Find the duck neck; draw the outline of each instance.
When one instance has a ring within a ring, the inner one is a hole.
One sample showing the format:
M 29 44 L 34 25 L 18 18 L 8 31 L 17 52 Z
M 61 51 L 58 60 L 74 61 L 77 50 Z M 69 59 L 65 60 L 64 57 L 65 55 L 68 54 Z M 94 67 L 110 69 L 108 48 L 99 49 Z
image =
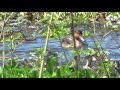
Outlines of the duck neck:
M 75 38 L 75 43 L 77 48 L 80 44 L 80 38 Z

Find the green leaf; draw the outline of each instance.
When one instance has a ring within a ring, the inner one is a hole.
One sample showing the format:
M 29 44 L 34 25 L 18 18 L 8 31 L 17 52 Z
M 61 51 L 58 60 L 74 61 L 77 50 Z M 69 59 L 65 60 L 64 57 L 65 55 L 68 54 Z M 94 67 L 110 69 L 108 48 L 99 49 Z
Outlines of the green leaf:
M 4 73 L 3 72 L 3 70 L 1 66 L 0 67 L 0 74 Z

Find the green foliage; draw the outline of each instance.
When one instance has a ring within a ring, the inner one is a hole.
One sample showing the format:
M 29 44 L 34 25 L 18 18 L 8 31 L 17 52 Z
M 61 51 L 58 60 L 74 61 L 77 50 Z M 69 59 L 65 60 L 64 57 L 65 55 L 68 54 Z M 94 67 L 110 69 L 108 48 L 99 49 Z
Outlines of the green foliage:
M 78 70 L 76 70 L 74 65 L 71 64 L 74 62 L 67 62 L 67 64 L 63 65 L 58 66 L 57 59 L 59 55 L 61 58 L 65 56 L 63 54 L 62 56 L 59 52 L 58 55 L 58 56 L 51 55 L 51 56 L 47 58 L 48 59 L 44 61 L 43 68 L 42 77 L 45 78 L 105 78 L 103 77 L 112 78 L 118 78 L 116 70 L 114 68 L 112 60 L 111 62 L 107 57 L 107 60 L 103 59 L 103 63 L 94 67 L 95 68 L 90 67 L 86 69 L 85 69 L 80 66 L 78 66 Z M 50 38 L 59 39 L 66 35 L 70 34 L 71 32 L 71 25 L 70 27 L 71 20 L 71 16 L 70 12 L 33 12 L 33 15 L 36 16 L 38 15 L 38 18 L 32 22 L 36 25 L 38 25 L 43 24 L 44 28 L 42 30 L 38 30 L 38 32 L 46 37 L 48 33 L 47 31 L 49 27 L 50 32 L 49 36 Z M 39 47 L 41 48 L 36 48 L 36 49 L 30 52 L 30 54 L 35 56 L 39 58 L 36 58 L 35 62 L 31 63 L 34 65 L 32 67 L 27 64 L 20 66 L 17 61 L 20 59 L 16 57 L 16 59 L 9 58 L 10 60 L 6 65 L 5 63 L 4 68 L 1 64 L 0 69 L 0 77 L 9 78 L 38 78 L 39 76 L 40 68 L 42 59 L 43 60 L 44 60 L 45 54 L 44 47 Z M 79 55 L 84 56 L 95 55 L 100 56 L 104 54 L 108 54 L 110 53 L 102 49 L 102 40 L 97 40 L 99 39 L 95 38 L 96 44 L 97 46 L 95 47 L 99 49 L 100 50 L 96 50 L 91 48 L 84 49 L 82 48 L 76 51 L 72 49 L 70 51 L 74 57 L 75 56 Z M 76 27 L 80 25 L 80 27 L 87 27 L 89 26 L 85 26 L 87 22 L 88 24 L 89 18 L 95 19 L 97 14 L 96 12 L 76 12 L 73 14 L 74 20 L 74 27 Z M 15 33 L 11 35 L 3 37 L 0 38 L 1 42 L 5 43 L 6 42 L 10 42 L 8 46 L 4 48 L 10 48 L 9 54 L 11 54 L 12 55 L 16 48 L 16 46 L 20 43 L 16 42 L 16 39 L 21 39 L 21 41 L 24 37 L 24 35 L 23 34 L 19 32 L 20 33 Z M 26 25 L 30 22 L 28 20 L 24 18 L 24 12 L 20 12 L 17 18 L 17 24 L 15 25 Z M 83 36 L 86 38 L 96 34 L 96 29 L 95 24 L 93 24 L 91 29 L 91 26 L 89 31 L 83 30 L 84 31 Z M 0 21 L 5 21 L 12 13 L 13 12 L 0 12 Z M 4 27 L 9 27 L 9 30 L 6 30 L 5 34 L 8 33 L 12 33 L 12 31 L 11 29 L 15 26 L 10 26 L 9 24 Z M 120 16 L 119 12 L 108 12 L 107 15 L 111 14 L 111 15 L 120 17 Z M 108 27 L 113 24 L 109 21 L 105 21 L 106 26 Z M 102 32 L 106 32 L 101 29 L 100 33 Z M 0 33 L 2 36 L 2 30 Z M 113 28 L 114 28 L 114 26 L 110 27 Z M 93 27 L 94 27 L 95 27 L 94 30 Z M 101 60 L 98 58 L 97 58 L 97 59 Z

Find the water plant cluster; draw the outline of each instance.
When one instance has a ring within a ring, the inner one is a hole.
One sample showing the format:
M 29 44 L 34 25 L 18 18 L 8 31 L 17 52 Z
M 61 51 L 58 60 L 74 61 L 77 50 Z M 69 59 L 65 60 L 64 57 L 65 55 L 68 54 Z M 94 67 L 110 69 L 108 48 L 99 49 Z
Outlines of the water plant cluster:
M 102 48 L 102 43 L 104 40 L 104 38 L 112 32 L 116 33 L 120 32 L 119 27 L 119 23 L 118 25 L 114 25 L 110 20 L 106 20 L 96 21 L 96 18 L 98 14 L 98 12 L 0 12 L 0 43 L 2 46 L 2 51 L 0 51 L 0 77 L 3 78 L 118 78 L 120 77 L 119 66 L 119 61 L 111 61 L 107 54 L 111 53 Z M 72 31 L 79 30 L 77 29 L 82 29 L 84 38 L 91 38 L 93 39 L 95 48 L 92 48 L 88 47 L 87 49 L 81 48 L 78 51 L 73 48 L 70 49 L 70 53 L 74 56 L 72 57 L 80 56 L 80 57 L 84 56 L 84 58 L 80 58 L 77 62 L 75 57 L 72 61 L 71 61 L 66 58 L 66 54 L 65 52 L 66 48 L 61 47 L 64 53 L 65 54 L 61 54 L 48 49 L 49 40 L 50 38 L 57 39 L 61 44 L 61 38 L 69 34 L 72 34 Z M 40 34 L 43 36 L 40 38 L 45 38 L 46 42 L 45 40 L 44 46 L 35 49 L 30 52 L 29 52 L 31 56 L 30 59 L 33 56 L 35 56 L 34 60 L 24 60 L 18 56 L 14 56 L 14 51 L 16 50 L 16 46 L 25 42 L 32 40 L 36 40 L 35 33 Z M 105 12 L 106 16 L 110 15 L 114 17 L 120 18 L 120 13 L 118 12 Z M 58 61 L 59 57 L 60 57 L 66 60 L 66 64 L 62 64 Z M 10 57 L 6 57 L 6 49 L 10 48 L 8 52 Z M 97 33 L 98 33 L 103 36 L 102 37 L 101 39 L 97 38 Z M 83 66 L 80 64 L 84 62 L 89 63 Z M 119 41 L 115 40 L 117 43 L 120 47 Z M 9 43 L 8 47 L 5 46 L 8 41 Z M 13 30 L 13 28 L 17 28 L 17 31 Z M 26 33 L 31 35 L 26 35 Z M 20 40 L 20 42 L 17 41 Z

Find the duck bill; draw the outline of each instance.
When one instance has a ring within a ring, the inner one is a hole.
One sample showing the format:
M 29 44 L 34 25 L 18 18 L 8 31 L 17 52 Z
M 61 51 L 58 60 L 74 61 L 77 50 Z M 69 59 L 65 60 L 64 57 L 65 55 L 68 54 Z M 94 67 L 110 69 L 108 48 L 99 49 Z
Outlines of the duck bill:
M 80 41 L 85 42 L 84 38 L 82 37 L 80 37 Z
M 83 37 L 80 37 L 80 41 L 81 41 L 83 45 L 88 46 L 88 45 Z

